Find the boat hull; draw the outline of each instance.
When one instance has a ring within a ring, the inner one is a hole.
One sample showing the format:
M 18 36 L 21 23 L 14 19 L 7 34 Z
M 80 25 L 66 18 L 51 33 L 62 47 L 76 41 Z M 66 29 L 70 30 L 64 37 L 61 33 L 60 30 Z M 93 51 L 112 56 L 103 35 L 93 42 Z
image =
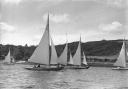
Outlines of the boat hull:
M 79 66 L 81 67 L 75 66 L 67 66 L 64 68 L 69 69 L 88 69 L 90 67 L 88 66 Z
M 48 68 L 39 67 L 35 68 L 24 68 L 28 70 L 41 71 L 59 71 L 63 69 L 65 68 L 63 67 L 56 68 L 58 67 L 54 68 L 56 67 L 52 68 Z
M 73 69 L 88 69 L 90 67 L 76 67 Z
M 112 70 L 128 70 L 128 68 L 120 68 L 116 67 L 118 68 L 112 68 Z
M 5 65 L 15 65 L 15 63 L 2 63 Z

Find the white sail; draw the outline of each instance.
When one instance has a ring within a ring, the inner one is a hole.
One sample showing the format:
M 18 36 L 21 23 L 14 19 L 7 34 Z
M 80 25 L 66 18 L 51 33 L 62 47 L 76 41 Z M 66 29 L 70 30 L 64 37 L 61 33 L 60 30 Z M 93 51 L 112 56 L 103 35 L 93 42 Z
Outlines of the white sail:
M 61 64 L 66 65 L 67 63 L 67 42 L 66 45 L 63 51 L 58 60 L 58 63 Z
M 88 65 L 86 59 L 86 57 L 83 51 L 83 62 L 82 63 L 86 65 Z
M 70 54 L 70 58 L 68 64 L 72 64 L 73 66 L 73 59 L 71 53 Z
M 49 62 L 49 15 L 48 17 L 47 24 L 43 35 L 41 40 L 38 46 L 35 50 L 34 52 L 28 61 L 31 62 L 42 64 L 47 64 L 48 66 Z
M 74 65 L 81 65 L 81 42 L 79 42 L 78 47 L 74 56 L 73 55 L 73 59 Z
M 15 63 L 15 61 L 14 57 L 10 57 L 12 58 L 12 63 Z
M 125 41 L 123 41 L 123 44 L 121 50 L 119 54 L 119 58 L 118 56 L 116 63 L 115 61 L 114 66 L 126 67 L 126 63 L 127 55 L 126 51 L 125 47 L 126 49 L 125 45 Z
M 9 51 L 6 57 L 5 58 L 4 62 L 6 63 L 10 63 L 11 61 L 10 50 Z
M 57 54 L 52 38 L 51 41 L 51 59 L 50 64 L 57 64 L 58 62 L 57 63 L 58 59 Z

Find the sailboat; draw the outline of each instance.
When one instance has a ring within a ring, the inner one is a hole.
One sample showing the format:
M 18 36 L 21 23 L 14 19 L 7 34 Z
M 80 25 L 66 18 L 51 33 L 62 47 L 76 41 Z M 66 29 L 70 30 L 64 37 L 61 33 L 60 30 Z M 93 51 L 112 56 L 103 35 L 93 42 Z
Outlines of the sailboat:
M 126 61 L 128 58 L 126 47 L 126 41 L 124 39 L 123 42 L 121 50 L 117 59 L 115 63 L 114 62 L 114 66 L 116 66 L 116 68 L 112 68 L 112 69 L 119 70 L 128 70 L 128 67 L 126 67 Z
M 88 63 L 87 64 L 85 53 L 83 51 L 83 58 L 82 65 L 85 66 L 89 68 Z
M 69 65 L 73 65 L 73 58 L 71 54 L 71 51 L 70 53 L 70 58 L 68 64 Z
M 86 59 L 84 52 L 83 53 L 83 60 L 82 64 L 87 65 L 88 65 Z
M 5 60 L 2 62 L 5 64 L 14 64 L 15 60 L 14 59 L 11 55 L 10 52 L 10 48 L 9 51 L 7 55 L 5 56 Z
M 74 56 L 73 57 L 73 61 L 74 69 L 88 69 L 89 67 L 88 66 L 84 66 L 82 65 L 81 56 L 81 38 L 80 36 L 80 40 L 78 44 L 78 47 Z
M 67 41 L 65 47 L 58 60 L 58 63 L 63 66 L 67 65 L 67 52 L 68 48 L 67 45 L 68 47 L 67 43 Z
M 53 66 L 50 64 L 57 64 L 57 62 L 58 58 L 56 52 L 55 47 L 52 40 L 51 41 L 51 50 L 50 49 L 50 41 L 49 26 L 49 16 L 48 14 L 47 24 L 45 30 L 45 31 L 40 42 L 38 46 L 35 50 L 34 52 L 28 61 L 33 63 L 38 64 L 38 67 L 34 66 L 33 68 L 27 68 L 25 69 L 33 70 L 37 70 L 41 71 L 39 70 L 50 71 L 57 71 L 63 69 L 63 67 L 57 66 Z M 50 50 L 51 52 L 51 56 L 50 54 Z

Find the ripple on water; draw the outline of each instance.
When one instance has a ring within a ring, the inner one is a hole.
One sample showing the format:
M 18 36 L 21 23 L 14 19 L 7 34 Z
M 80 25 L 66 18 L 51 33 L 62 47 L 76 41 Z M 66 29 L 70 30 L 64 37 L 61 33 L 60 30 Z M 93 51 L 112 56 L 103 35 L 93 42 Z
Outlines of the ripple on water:
M 4 69 L 0 70 L 0 89 L 128 89 L 128 71 L 123 72 L 115 71 L 111 70 L 111 68 L 107 68 L 93 67 L 87 70 L 78 70 L 80 71 L 74 70 L 65 70 L 57 72 L 55 72 L 33 71 L 26 70 L 22 67 L 24 67 L 24 65 L 16 65 L 12 66 L 3 66 L 3 68 Z
M 50 87 L 52 87 L 52 89 L 65 89 L 69 87 L 70 86 L 69 82 L 63 81 L 52 81 L 54 82 L 49 82 Z
M 20 86 L 19 85 L 20 89 L 35 89 L 35 85 L 28 85 L 24 86 Z
M 91 82 L 93 81 L 81 79 L 77 79 L 76 81 L 81 82 Z

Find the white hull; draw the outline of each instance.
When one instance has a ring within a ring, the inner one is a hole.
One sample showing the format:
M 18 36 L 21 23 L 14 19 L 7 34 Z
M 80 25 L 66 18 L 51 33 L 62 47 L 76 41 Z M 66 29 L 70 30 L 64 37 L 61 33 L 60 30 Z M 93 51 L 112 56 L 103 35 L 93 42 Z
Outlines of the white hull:
M 121 68 L 115 67 L 117 68 L 112 68 L 112 70 L 128 70 L 128 68 Z

